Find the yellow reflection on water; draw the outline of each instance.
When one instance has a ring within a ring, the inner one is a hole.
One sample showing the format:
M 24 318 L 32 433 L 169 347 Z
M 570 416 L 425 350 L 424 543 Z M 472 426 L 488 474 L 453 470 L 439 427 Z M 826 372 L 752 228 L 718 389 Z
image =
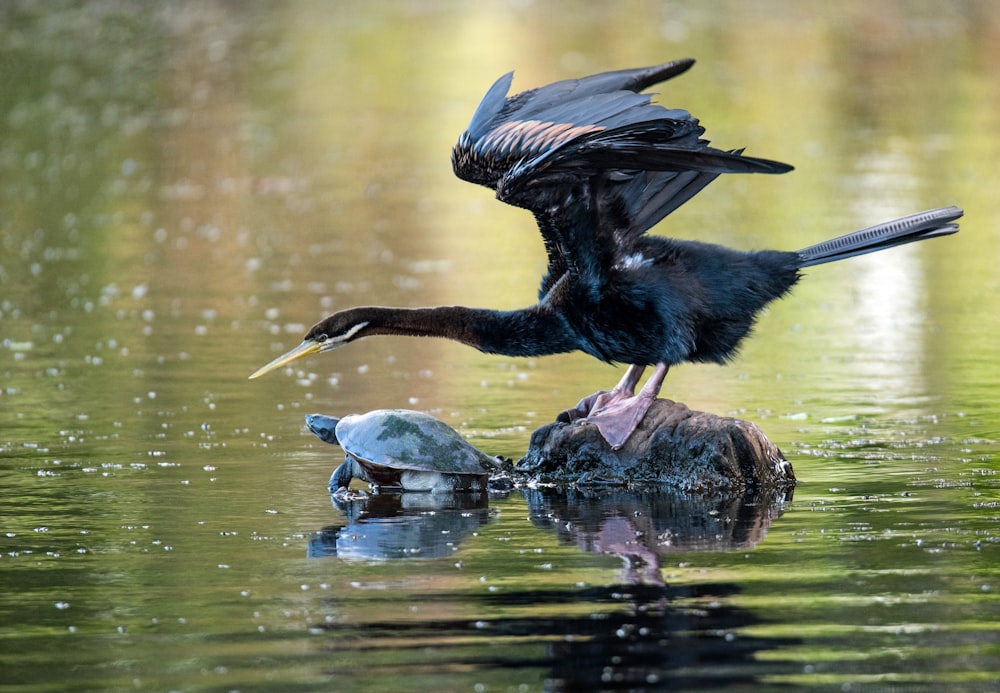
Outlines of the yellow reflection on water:
M 762 315 L 756 332 L 731 366 L 679 366 L 663 392 L 695 407 L 755 420 L 791 456 L 801 479 L 795 507 L 753 552 L 715 556 L 674 571 L 671 581 L 731 579 L 749 591 L 730 600 L 784 615 L 774 629 L 808 639 L 832 622 L 848 636 L 838 643 L 815 639 L 788 656 L 862 661 L 899 639 L 855 642 L 872 613 L 864 593 L 890 595 L 905 607 L 906 593 L 935 594 L 933 618 L 955 634 L 991 630 L 978 601 L 989 584 L 998 421 L 996 403 L 1000 332 L 1000 203 L 995 184 L 1000 151 L 1000 14 L 992 1 L 898 2 L 462 2 L 343 2 L 1 3 L 0 10 L 0 384 L 8 523 L 3 560 L 13 588 L 0 600 L 10 652 L 3 663 L 41 690 L 68 669 L 104 688 L 135 686 L 137 671 L 107 665 L 108 645 L 130 648 L 129 660 L 185 689 L 213 670 L 217 687 L 239 688 L 289 651 L 288 669 L 309 668 L 329 686 L 330 650 L 305 629 L 346 604 L 351 614 L 418 620 L 407 585 L 453 598 L 466 623 L 482 617 L 478 596 L 501 574 L 501 586 L 599 584 L 615 571 L 531 525 L 522 499 L 512 496 L 467 552 L 422 574 L 410 564 L 338 566 L 303 562 L 304 535 L 337 519 L 323 488 L 339 452 L 302 431 L 302 415 L 403 407 L 428 410 L 465 431 L 486 451 L 517 457 L 534 429 L 586 393 L 613 384 L 622 372 L 580 354 L 531 359 L 502 359 L 442 341 L 376 337 L 248 383 L 247 374 L 299 341 L 309 325 L 330 311 L 358 304 L 521 306 L 533 301 L 546 258 L 531 216 L 452 176 L 448 152 L 492 80 L 514 69 L 516 90 L 597 71 L 695 56 L 694 70 L 660 89 L 660 101 L 698 114 L 715 144 L 793 163 L 797 170 L 785 176 L 732 176 L 717 181 L 654 231 L 741 247 L 793 249 L 919 209 L 954 204 L 965 208 L 961 234 L 809 271 L 793 294 Z M 456 658 L 447 683 L 464 690 L 482 681 L 481 671 Z M 941 659 L 921 640 L 919 661 L 973 669 L 986 655 Z M 498 614 L 559 611 L 565 604 L 490 605 Z M 389 675 L 411 676 L 410 650 L 387 653 Z M 935 575 L 930 583 L 898 582 L 864 566 L 894 570 Z M 59 649 L 69 625 L 101 640 Z M 397 590 L 372 605 L 354 582 Z M 926 612 L 887 610 L 879 618 L 918 622 Z M 789 595 L 802 609 L 773 610 L 774 594 Z M 245 667 L 230 659 L 232 644 L 253 649 Z M 846 584 L 859 611 L 840 609 Z M 40 651 L 56 666 L 33 667 Z M 224 660 L 235 676 L 211 668 Z

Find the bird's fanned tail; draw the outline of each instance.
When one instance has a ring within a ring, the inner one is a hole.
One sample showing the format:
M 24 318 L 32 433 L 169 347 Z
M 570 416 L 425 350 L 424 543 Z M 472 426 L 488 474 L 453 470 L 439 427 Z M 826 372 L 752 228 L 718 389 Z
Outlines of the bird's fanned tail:
M 963 210 L 952 206 L 929 210 L 886 222 L 808 247 L 797 251 L 802 260 L 801 268 L 822 264 L 934 237 L 956 233 L 959 229 L 955 221 L 963 215 Z

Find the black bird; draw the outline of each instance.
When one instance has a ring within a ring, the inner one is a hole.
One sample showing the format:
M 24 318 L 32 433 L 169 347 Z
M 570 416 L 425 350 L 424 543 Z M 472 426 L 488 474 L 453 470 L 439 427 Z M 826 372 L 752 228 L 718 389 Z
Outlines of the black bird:
M 358 307 L 337 312 L 313 326 L 300 345 L 251 374 L 252 379 L 308 354 L 332 350 L 359 338 L 382 334 L 443 337 L 459 341 L 485 352 L 513 356 L 536 356 L 580 350 L 609 363 L 630 364 L 623 378 L 612 391 L 595 393 L 560 415 L 563 420 L 583 419 L 596 425 L 611 446 L 621 447 L 657 396 L 669 366 L 687 361 L 724 363 L 732 357 L 762 308 L 786 293 L 797 281 L 803 268 L 954 232 L 962 211 L 955 207 L 931 210 L 892 221 L 793 252 L 772 251 L 744 252 L 710 244 L 646 235 L 646 231 L 723 173 L 785 173 L 791 166 L 710 147 L 697 120 L 684 110 L 663 108 L 640 91 L 686 71 L 695 61 L 685 59 L 651 67 L 603 73 L 576 80 L 565 80 L 507 98 L 513 73 L 501 77 L 486 94 L 452 153 L 453 166 L 457 177 L 494 189 L 499 200 L 533 212 L 549 257 L 536 305 L 511 311 L 449 306 L 424 308 Z M 635 389 L 646 365 L 656 368 L 638 395 Z

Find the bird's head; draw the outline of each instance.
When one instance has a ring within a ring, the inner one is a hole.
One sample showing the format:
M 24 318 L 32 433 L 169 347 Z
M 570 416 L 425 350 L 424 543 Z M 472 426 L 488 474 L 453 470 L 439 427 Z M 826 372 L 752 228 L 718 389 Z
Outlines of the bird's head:
M 368 325 L 367 321 L 361 320 L 350 311 L 344 311 L 334 314 L 313 326 L 307 333 L 299 345 L 268 363 L 250 375 L 248 379 L 254 379 L 308 355 L 330 351 L 340 347 L 352 340 L 361 336 L 360 332 Z

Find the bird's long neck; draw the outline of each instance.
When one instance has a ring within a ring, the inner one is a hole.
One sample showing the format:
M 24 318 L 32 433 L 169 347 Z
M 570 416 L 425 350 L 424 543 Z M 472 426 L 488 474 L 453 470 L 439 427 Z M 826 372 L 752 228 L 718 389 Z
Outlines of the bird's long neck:
M 578 348 L 570 329 L 558 314 L 542 305 L 537 305 L 528 308 L 510 311 L 499 311 L 458 306 L 447 306 L 423 308 L 369 307 L 352 308 L 345 312 L 355 324 L 366 323 L 357 332 L 354 338 L 376 335 L 395 335 L 440 337 L 458 341 L 484 352 L 512 356 L 538 356 L 572 351 Z

